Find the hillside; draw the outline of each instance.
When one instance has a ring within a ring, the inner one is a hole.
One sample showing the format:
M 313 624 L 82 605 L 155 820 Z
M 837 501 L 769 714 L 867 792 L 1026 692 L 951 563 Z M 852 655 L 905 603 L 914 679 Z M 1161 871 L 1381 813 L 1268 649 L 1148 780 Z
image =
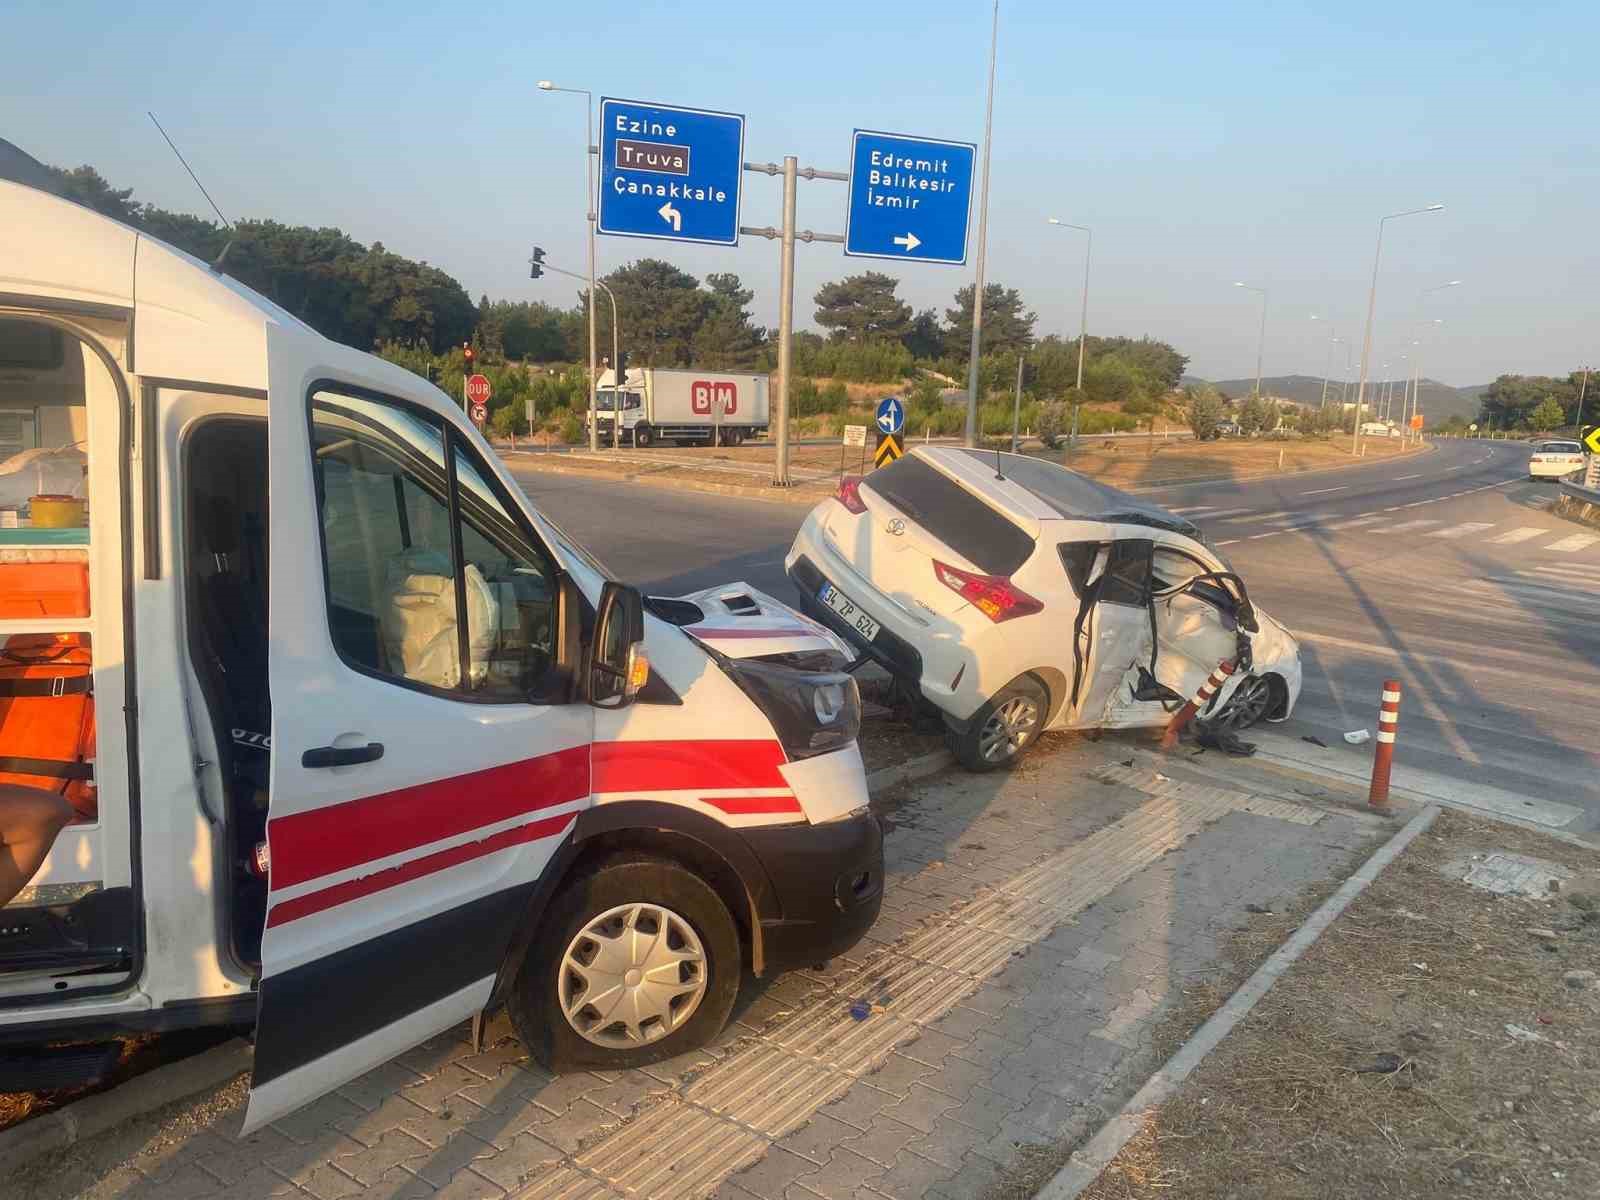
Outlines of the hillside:
M 1424 378 L 1420 385 L 1421 411 L 1433 422 L 1456 414 L 1471 420 L 1478 418 L 1479 398 L 1488 384 L 1457 388 Z M 1289 375 L 1262 378 L 1263 394 L 1302 404 L 1317 405 L 1322 397 L 1323 380 L 1321 376 Z M 1254 378 L 1205 381 L 1186 375 L 1184 383 L 1210 382 L 1230 398 L 1248 397 L 1254 386 Z M 1329 382 L 1329 396 L 1337 398 L 1340 382 L 1336 379 Z M 1374 383 L 1369 379 L 1368 398 L 1372 403 Z M 1350 384 L 1350 400 L 1354 399 L 1355 384 Z M 1398 381 L 1394 392 L 1400 392 Z

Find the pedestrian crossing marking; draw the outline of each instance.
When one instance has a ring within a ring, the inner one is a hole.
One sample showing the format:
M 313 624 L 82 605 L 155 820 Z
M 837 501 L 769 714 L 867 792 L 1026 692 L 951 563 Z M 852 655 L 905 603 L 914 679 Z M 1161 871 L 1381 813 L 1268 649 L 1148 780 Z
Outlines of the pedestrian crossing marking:
M 1600 535 L 1580 534 L 1575 534 L 1543 547 L 1546 551 L 1565 552 L 1574 552 L 1583 549 L 1600 540 Z
M 1471 534 L 1475 534 L 1494 527 L 1492 523 L 1478 523 L 1468 522 L 1431 532 L 1429 536 L 1439 538 L 1459 538 Z
M 1340 521 L 1332 528 L 1347 528 L 1369 524 L 1383 520 L 1382 514 L 1357 518 L 1352 520 Z
M 1436 519 L 1417 519 L 1396 524 L 1388 527 L 1389 532 L 1400 532 L 1420 529 L 1441 524 L 1442 522 Z
M 1509 545 L 1521 542 L 1549 531 L 1541 527 L 1519 527 L 1489 540 L 1491 544 Z

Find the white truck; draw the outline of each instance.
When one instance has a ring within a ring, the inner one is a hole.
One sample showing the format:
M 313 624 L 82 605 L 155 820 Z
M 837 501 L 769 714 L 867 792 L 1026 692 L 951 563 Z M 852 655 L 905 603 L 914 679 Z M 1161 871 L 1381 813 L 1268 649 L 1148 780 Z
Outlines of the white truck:
M 717 373 L 691 369 L 637 368 L 627 370 L 621 391 L 622 439 L 642 448 L 664 440 L 737 446 L 746 438 L 767 432 L 769 417 L 769 378 L 764 374 Z M 597 412 L 590 418 L 598 421 L 600 442 L 610 444 L 619 394 L 613 370 L 601 374 L 597 386 Z

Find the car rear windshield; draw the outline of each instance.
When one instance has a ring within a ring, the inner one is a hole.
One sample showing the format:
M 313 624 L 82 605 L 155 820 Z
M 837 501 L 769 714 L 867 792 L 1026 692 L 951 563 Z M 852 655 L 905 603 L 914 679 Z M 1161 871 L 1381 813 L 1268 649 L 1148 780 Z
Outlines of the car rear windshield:
M 889 502 L 919 525 L 988 574 L 1008 576 L 1025 563 L 1034 551 L 1034 541 L 1028 533 L 973 494 L 919 458 L 911 456 L 871 473 L 862 485 Z
M 1579 454 L 1583 452 L 1580 444 L 1576 442 L 1562 441 L 1544 442 L 1537 448 L 1537 452 L 1548 453 Z

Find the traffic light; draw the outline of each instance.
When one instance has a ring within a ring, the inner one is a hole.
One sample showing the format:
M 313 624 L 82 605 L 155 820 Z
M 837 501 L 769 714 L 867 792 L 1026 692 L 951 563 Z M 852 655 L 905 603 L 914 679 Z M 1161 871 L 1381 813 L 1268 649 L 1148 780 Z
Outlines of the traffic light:
M 545 253 L 542 247 L 534 246 L 530 261 L 530 278 L 537 279 L 543 277 Z
M 614 377 L 615 386 L 622 387 L 626 382 L 626 377 L 628 357 L 628 353 L 624 351 L 619 351 Z
M 470 343 L 463 343 L 463 350 L 465 370 L 470 374 L 475 367 L 476 353 L 474 349 Z

